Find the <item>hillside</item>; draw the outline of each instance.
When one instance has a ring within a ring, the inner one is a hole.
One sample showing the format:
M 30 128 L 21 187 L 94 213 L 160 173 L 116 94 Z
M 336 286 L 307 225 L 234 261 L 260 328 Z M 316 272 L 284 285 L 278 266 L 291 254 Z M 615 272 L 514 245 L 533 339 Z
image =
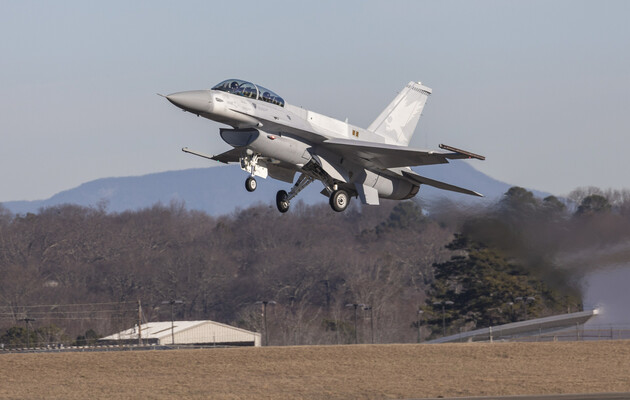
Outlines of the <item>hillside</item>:
M 258 179 L 259 186 L 255 193 L 247 193 L 244 187 L 246 175 L 237 165 L 164 172 L 134 177 L 119 177 L 98 179 L 59 193 L 48 199 L 33 201 L 10 201 L 2 204 L 15 214 L 36 213 L 40 208 L 64 204 L 74 204 L 89 207 L 93 207 L 105 200 L 108 212 L 119 212 L 146 208 L 158 203 L 167 205 L 174 201 L 183 202 L 187 209 L 203 211 L 211 215 L 224 215 L 232 212 L 237 208 L 243 209 L 260 202 L 274 208 L 275 193 L 280 189 L 289 190 L 289 184 L 270 179 Z M 414 168 L 415 171 L 428 177 L 475 190 L 485 195 L 483 199 L 423 186 L 417 198 L 429 202 L 438 201 L 443 198 L 459 202 L 481 203 L 494 201 L 508 190 L 511 185 L 496 180 L 478 171 L 466 162 L 454 162 L 447 165 L 428 166 Z M 323 187 L 317 181 L 305 189 L 297 199 L 307 204 L 327 203 L 327 199 L 319 193 Z M 534 192 L 542 197 L 544 193 Z

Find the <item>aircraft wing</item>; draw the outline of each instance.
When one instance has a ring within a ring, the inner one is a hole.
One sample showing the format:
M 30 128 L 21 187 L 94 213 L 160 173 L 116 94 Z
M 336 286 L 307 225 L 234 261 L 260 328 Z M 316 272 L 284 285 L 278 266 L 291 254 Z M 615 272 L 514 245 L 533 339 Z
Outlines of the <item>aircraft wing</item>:
M 424 177 L 412 171 L 402 170 L 402 175 L 409 180 L 415 183 L 429 185 L 441 189 L 461 193 L 480 197 L 484 197 L 483 195 L 477 192 L 467 189 L 456 186 L 443 182 Z
M 402 146 L 343 139 L 327 139 L 321 145 L 336 152 L 344 157 L 351 158 L 360 164 L 367 167 L 376 167 L 381 169 L 385 169 L 412 166 L 440 164 L 448 163 L 448 158 L 454 158 L 454 153 L 445 153 L 415 149 Z
M 234 148 L 230 150 L 220 154 L 212 156 L 211 159 L 217 161 L 224 163 L 237 162 L 239 162 L 241 153 L 241 149 Z
M 201 157 L 221 162 L 226 164 L 232 162 L 239 162 L 240 158 L 240 153 L 241 153 L 240 149 L 234 148 L 230 150 L 220 154 L 216 155 L 209 155 L 192 150 L 187 148 L 183 148 L 182 151 L 191 154 Z

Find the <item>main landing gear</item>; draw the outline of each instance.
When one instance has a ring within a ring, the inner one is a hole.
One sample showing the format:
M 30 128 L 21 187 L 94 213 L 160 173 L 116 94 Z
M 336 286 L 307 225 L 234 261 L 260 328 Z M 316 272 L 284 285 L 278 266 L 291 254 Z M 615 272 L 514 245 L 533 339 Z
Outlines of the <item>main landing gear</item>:
M 314 180 L 311 176 L 302 173 L 294 185 L 291 189 L 289 193 L 283 190 L 278 191 L 276 197 L 276 205 L 278 209 L 281 213 L 285 213 L 289 210 L 290 204 L 290 200 L 294 198 L 294 197 Z
M 276 203 L 278 210 L 282 213 L 286 213 L 289 209 L 290 205 L 290 201 L 289 201 L 287 192 L 283 190 L 281 190 L 277 192 L 276 199 Z
M 292 188 L 289 193 L 283 190 L 278 191 L 276 197 L 276 205 L 278 210 L 282 213 L 286 213 L 290 207 L 290 201 L 302 190 L 315 179 L 309 176 L 310 175 L 301 174 L 294 186 Z M 343 212 L 348 206 L 350 198 L 349 194 L 344 190 L 339 189 L 337 190 L 333 190 L 329 198 L 329 202 L 333 210 L 337 212 Z
M 333 210 L 337 212 L 343 212 L 348 206 L 350 199 L 348 194 L 345 190 L 336 190 L 331 193 L 329 200 L 329 203 Z

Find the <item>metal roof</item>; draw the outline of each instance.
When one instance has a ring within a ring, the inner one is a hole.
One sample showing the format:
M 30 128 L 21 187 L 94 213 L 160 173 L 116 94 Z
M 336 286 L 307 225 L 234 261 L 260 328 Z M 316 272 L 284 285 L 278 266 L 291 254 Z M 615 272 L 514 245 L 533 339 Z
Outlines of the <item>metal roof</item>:
M 141 324 L 141 336 L 143 340 L 158 340 L 160 344 L 171 343 L 172 336 L 176 337 L 176 343 L 199 343 L 222 342 L 226 341 L 230 342 L 253 341 L 259 344 L 260 340 L 260 333 L 254 332 L 208 320 L 203 320 L 199 321 L 172 321 L 152 322 Z M 136 324 L 134 327 L 108 336 L 101 339 L 102 341 L 137 340 L 139 336 L 138 331 L 138 327 Z
M 599 313 L 599 308 L 591 310 L 553 316 L 512 323 L 465 332 L 428 341 L 425 343 L 442 343 L 468 341 L 485 341 L 507 336 L 527 336 L 528 334 L 554 331 L 584 324 L 588 320 Z

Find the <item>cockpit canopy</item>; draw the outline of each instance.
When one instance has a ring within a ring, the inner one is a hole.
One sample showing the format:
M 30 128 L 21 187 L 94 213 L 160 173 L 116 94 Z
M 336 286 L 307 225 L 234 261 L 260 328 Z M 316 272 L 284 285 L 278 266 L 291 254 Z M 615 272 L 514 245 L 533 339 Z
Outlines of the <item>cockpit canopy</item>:
M 228 79 L 218 84 L 211 89 L 213 90 L 217 90 L 267 102 L 276 105 L 283 107 L 285 103 L 283 99 L 272 91 L 261 86 L 258 86 L 250 82 L 236 79 Z

